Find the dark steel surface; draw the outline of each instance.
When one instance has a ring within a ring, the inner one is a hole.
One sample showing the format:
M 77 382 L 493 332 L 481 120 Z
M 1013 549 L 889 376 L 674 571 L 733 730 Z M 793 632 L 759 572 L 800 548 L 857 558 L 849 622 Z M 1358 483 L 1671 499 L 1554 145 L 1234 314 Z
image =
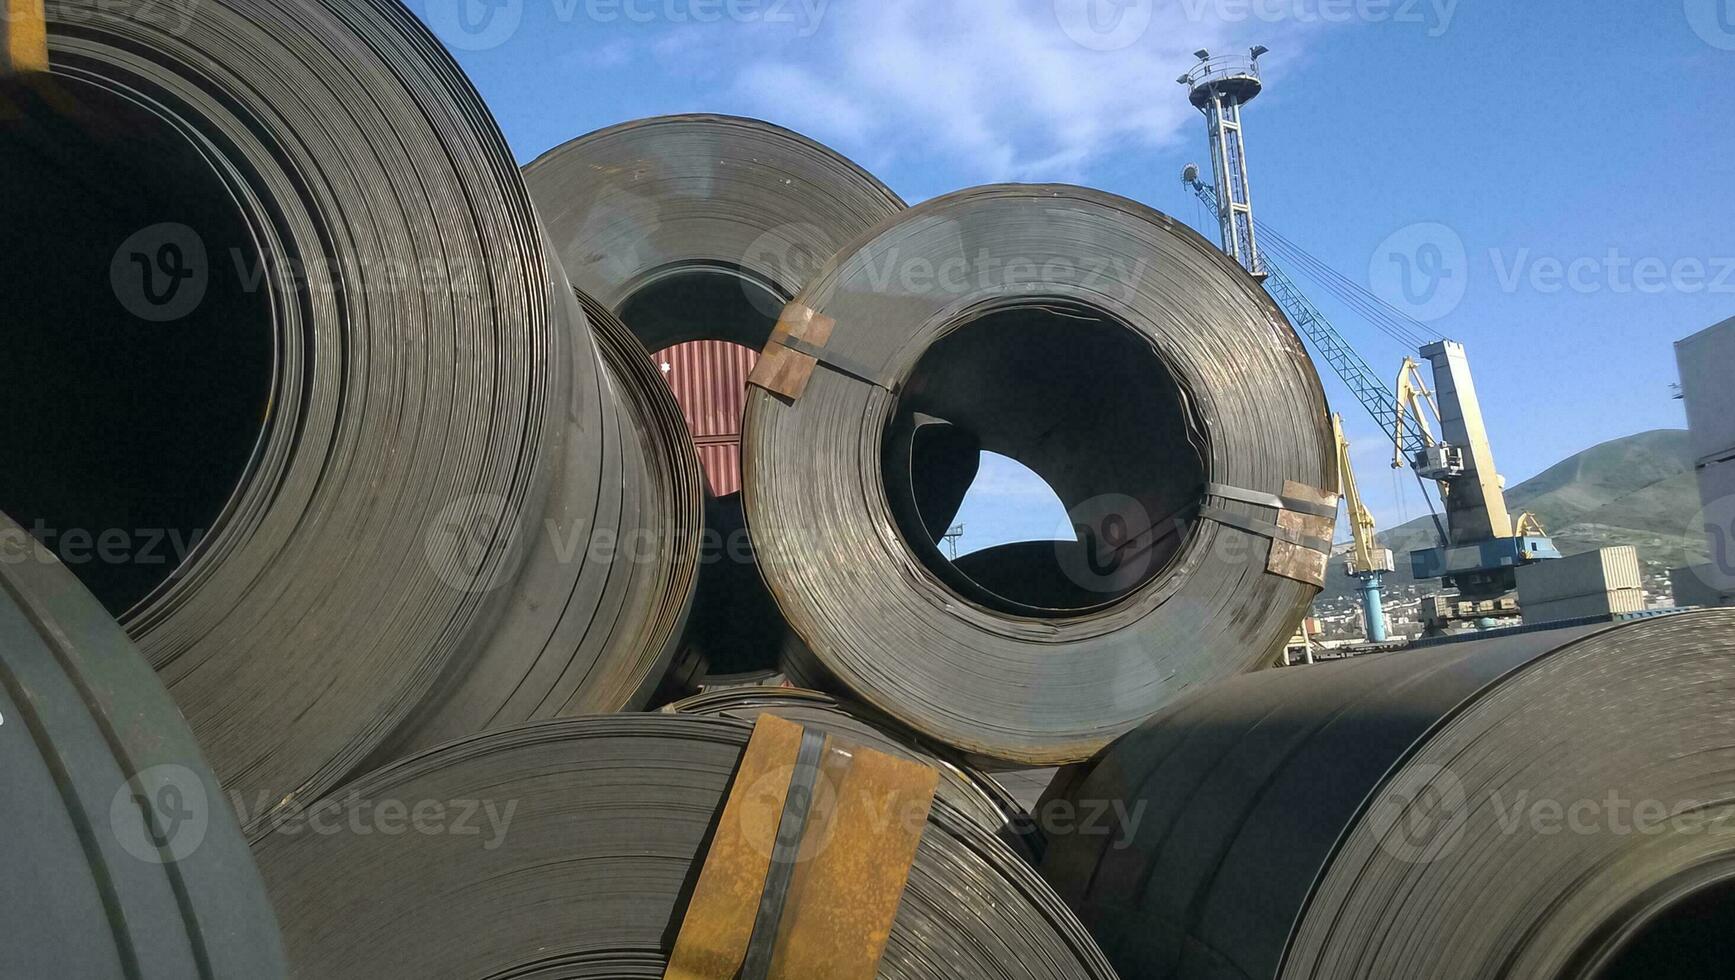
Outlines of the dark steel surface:
M 232 257 L 221 234 L 207 244 L 211 280 L 251 274 L 257 306 L 227 325 L 238 336 L 264 336 L 269 347 L 269 388 L 251 447 L 205 536 L 184 563 L 123 615 L 124 626 L 170 688 L 225 787 L 249 802 L 246 829 L 257 832 L 272 809 L 328 791 L 372 753 L 500 615 L 524 547 L 513 528 L 539 522 L 569 423 L 583 425 L 576 450 L 600 458 L 601 378 L 566 282 L 544 242 L 513 157 L 479 97 L 429 30 L 396 0 L 342 0 L 292 4 L 214 0 L 183 16 L 116 16 L 100 2 L 57 0 L 46 7 L 53 70 L 20 126 L 76 159 L 81 142 L 113 134 L 92 91 L 127 100 L 198 151 L 201 181 L 218 181 L 248 229 L 248 249 Z M 153 201 L 160 173 L 139 181 L 125 168 L 86 175 L 108 196 Z M 196 398 L 205 385 L 177 389 L 171 375 L 157 375 L 156 399 Z M 189 472 L 228 466 L 234 460 L 192 453 L 174 461 Z M 9 458 L 7 471 L 57 465 L 50 446 L 46 458 Z M 142 534 L 133 517 L 118 511 L 93 519 Z M 592 485 L 569 492 L 595 502 L 601 465 L 585 464 Z M 110 293 L 106 265 L 90 271 L 88 292 Z M 189 220 L 168 209 L 139 216 L 139 225 Z M 238 365 L 199 361 L 191 369 L 222 374 Z M 173 331 L 174 324 L 137 323 L 139 333 Z M 1 345 L 25 344 L 28 335 L 9 329 Z M 60 113 L 68 124 L 49 131 L 41 118 Z M 112 431 L 121 440 L 129 417 L 119 410 Z
M 283 912 L 286 941 L 295 975 L 320 980 L 406 976 L 422 978 L 659 976 L 751 726 L 739 720 L 642 713 L 544 722 L 465 739 L 364 777 L 332 797 L 343 815 L 329 821 L 347 828 L 351 815 L 387 801 L 464 800 L 515 806 L 503 834 L 360 834 L 349 831 L 269 835 L 255 846 L 268 889 Z M 879 972 L 887 978 L 1111 978 L 1115 976 L 1080 925 L 1029 867 L 1003 844 L 941 802 L 935 802 Z
M 1702 865 L 1735 855 L 1735 802 L 1735 613 L 1716 612 L 1531 633 L 1242 676 L 1184 698 L 1059 784 L 1060 799 L 1109 800 L 1144 809 L 1132 835 L 1118 843 L 1076 836 L 1050 841 L 1043 873 L 1087 922 L 1123 975 L 1145 977 L 1388 977 L 1587 976 L 1606 935 L 1630 919 L 1622 906 Z M 1580 832 L 1534 824 L 1511 808 L 1549 800 L 1569 813 L 1616 799 L 1694 804 L 1711 818 L 1706 833 L 1638 832 L 1612 824 Z
M 31 544 L 20 527 L 0 515 L 0 825 L 6 830 L 0 865 L 0 977 L 163 980 L 242 977 L 268 979 L 285 975 L 281 939 L 256 868 L 226 798 L 174 704 L 146 662 L 95 598 L 48 552 Z
M 685 348 L 671 364 L 670 379 L 693 428 L 713 491 L 707 506 L 706 552 L 696 595 L 683 676 L 772 669 L 785 626 L 757 571 L 738 504 L 741 383 L 784 305 L 839 246 L 905 206 L 899 198 L 865 170 L 820 143 L 767 122 L 721 115 L 681 115 L 638 120 L 598 131 L 553 148 L 524 168 L 524 177 L 573 285 L 609 308 L 654 352 L 696 341 L 727 342 L 735 347 Z
M 376 764 L 487 728 L 554 717 L 646 708 L 685 634 L 699 570 L 702 523 L 701 475 L 678 405 L 641 344 L 613 314 L 582 293 L 577 297 L 598 352 L 604 383 L 605 424 L 598 431 L 572 425 L 567 458 L 542 521 L 521 526 L 518 533 L 531 538 L 523 570 L 502 589 L 512 597 L 508 608 L 475 655 L 455 662 L 437 692 L 375 759 Z M 587 441 L 602 451 L 602 469 L 588 450 Z
M 1321 387 L 1297 337 L 1256 283 L 1195 232 L 1134 202 L 1079 188 L 1007 185 L 966 191 L 919 205 L 851 243 L 795 300 L 837 322 L 825 349 L 893 385 L 895 393 L 821 366 L 793 403 L 756 388 L 749 396 L 743 452 L 745 502 L 763 573 L 794 631 L 820 663 L 784 667 L 804 682 L 830 671 L 851 693 L 932 738 L 995 761 L 1036 766 L 1083 760 L 1190 687 L 1272 662 L 1317 589 L 1267 573 L 1268 539 L 1194 517 L 1207 480 L 1278 495 L 1287 481 L 1335 491 L 1335 468 Z M 1070 573 L 1104 597 L 1088 609 L 1047 612 L 994 605 L 948 584 L 935 568 L 939 550 L 898 519 L 883 450 L 905 412 L 927 414 L 978 434 L 982 448 L 1010 455 L 1045 477 L 1111 568 L 1080 562 Z M 1254 505 L 1226 501 L 1225 507 L 1257 515 Z M 1123 556 L 1117 532 L 1133 532 Z
M 652 351 L 694 340 L 725 340 L 759 351 L 782 307 L 839 247 L 905 206 L 903 202 L 873 176 L 836 152 L 801 135 L 763 121 L 718 115 L 680 115 L 638 120 L 594 132 L 547 151 L 524 168 L 525 178 L 573 284 L 616 311 Z

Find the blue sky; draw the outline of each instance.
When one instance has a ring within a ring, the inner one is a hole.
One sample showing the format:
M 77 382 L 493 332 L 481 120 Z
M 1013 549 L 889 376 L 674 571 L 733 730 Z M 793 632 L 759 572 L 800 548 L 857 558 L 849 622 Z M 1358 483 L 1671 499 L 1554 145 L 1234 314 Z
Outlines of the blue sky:
M 1263 42 L 1267 91 L 1245 114 L 1255 203 L 1262 218 L 1331 266 L 1468 345 L 1501 468 L 1513 484 L 1591 444 L 1650 428 L 1683 426 L 1671 342 L 1735 314 L 1735 0 L 546 0 L 407 0 L 449 45 L 488 101 L 521 161 L 595 128 L 646 115 L 703 110 L 759 116 L 805 132 L 858 160 L 912 202 L 965 186 L 1008 179 L 1086 183 L 1138 199 L 1210 231 L 1215 226 L 1176 178 L 1184 163 L 1206 160 L 1203 124 L 1175 81 L 1201 46 L 1226 54 Z M 1384 526 L 1425 512 L 1412 478 L 1390 473 L 1388 444 L 1333 377 L 1327 390 L 1348 423 L 1364 490 Z M 969 516 L 979 525 L 1053 524 L 998 464 Z M 1422 245 L 1448 256 L 1444 298 L 1408 306 L 1391 255 Z M 1394 377 L 1405 349 L 1312 292 L 1381 375 Z

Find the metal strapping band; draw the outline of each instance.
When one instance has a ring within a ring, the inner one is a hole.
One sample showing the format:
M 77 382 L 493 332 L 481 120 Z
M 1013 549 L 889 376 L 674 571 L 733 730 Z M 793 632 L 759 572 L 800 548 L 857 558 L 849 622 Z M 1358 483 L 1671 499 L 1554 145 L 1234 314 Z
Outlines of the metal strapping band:
M 1269 522 L 1258 520 L 1207 504 L 1200 511 L 1199 518 L 1235 528 L 1270 539 L 1285 542 L 1320 553 L 1330 555 L 1333 543 L 1328 539 L 1302 535 Z
M 743 965 L 739 974 L 740 980 L 764 980 L 768 977 L 779 931 L 812 805 L 825 739 L 823 732 L 804 728 L 779 823 L 768 872 Z
M 780 336 L 774 342 L 789 349 L 813 358 L 818 363 L 843 376 L 890 391 L 894 391 L 894 385 L 876 378 L 873 371 L 847 357 L 794 336 Z
M 1336 518 L 1337 510 L 1335 502 L 1330 506 L 1296 497 L 1246 489 L 1218 483 L 1206 483 L 1205 492 L 1212 496 L 1282 510 L 1289 510 L 1317 517 Z

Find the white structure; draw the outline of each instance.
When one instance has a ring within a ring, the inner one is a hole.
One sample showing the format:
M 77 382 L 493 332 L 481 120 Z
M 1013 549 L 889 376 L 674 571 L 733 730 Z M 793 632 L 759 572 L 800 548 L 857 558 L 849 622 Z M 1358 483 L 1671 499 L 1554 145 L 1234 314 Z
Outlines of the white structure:
M 1561 559 L 1521 566 L 1517 570 L 1517 587 L 1524 623 L 1532 625 L 1644 611 L 1646 607 L 1642 569 L 1636 547 L 1621 545 Z
M 1676 343 L 1682 395 L 1688 419 L 1702 505 L 1702 529 L 1707 537 L 1708 564 L 1673 572 L 1677 602 L 1684 605 L 1730 604 L 1735 592 L 1735 317 Z

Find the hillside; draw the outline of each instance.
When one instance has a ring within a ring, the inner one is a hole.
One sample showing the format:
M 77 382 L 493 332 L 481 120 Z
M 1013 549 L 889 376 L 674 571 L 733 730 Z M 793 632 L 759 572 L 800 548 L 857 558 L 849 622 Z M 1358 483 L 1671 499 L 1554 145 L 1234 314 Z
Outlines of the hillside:
M 1704 539 L 1695 522 L 1700 507 L 1686 430 L 1665 429 L 1645 432 L 1607 442 L 1578 453 L 1508 490 L 1508 504 L 1515 515 L 1527 511 L 1536 515 L 1565 554 L 1575 554 L 1610 545 L 1635 545 L 1642 560 L 1654 568 L 1673 568 L 1704 560 Z M 1403 594 L 1411 589 L 1406 553 L 1433 545 L 1437 538 L 1431 519 L 1424 516 L 1379 535 L 1383 543 L 1394 551 L 1400 571 L 1388 578 L 1388 593 Z M 1335 561 L 1320 604 L 1333 606 L 1354 594 L 1357 585 Z

